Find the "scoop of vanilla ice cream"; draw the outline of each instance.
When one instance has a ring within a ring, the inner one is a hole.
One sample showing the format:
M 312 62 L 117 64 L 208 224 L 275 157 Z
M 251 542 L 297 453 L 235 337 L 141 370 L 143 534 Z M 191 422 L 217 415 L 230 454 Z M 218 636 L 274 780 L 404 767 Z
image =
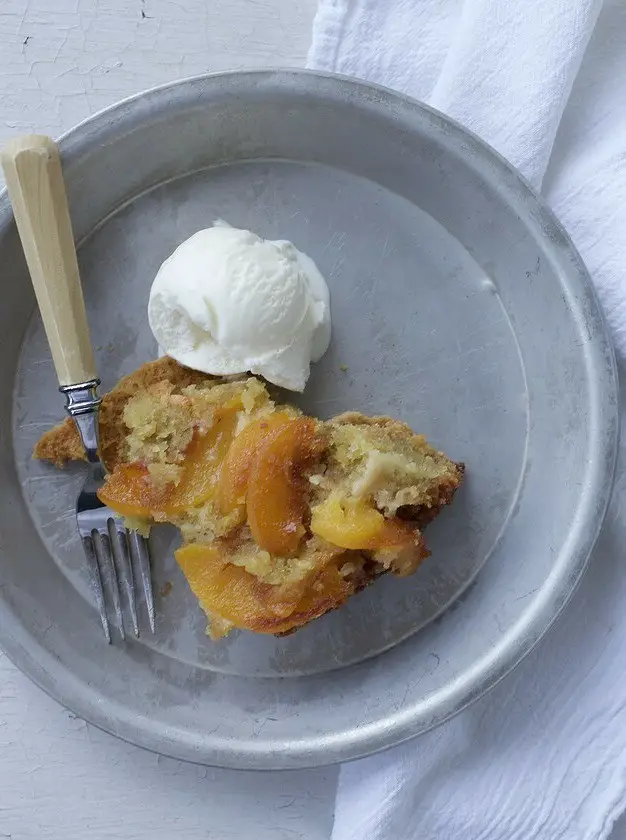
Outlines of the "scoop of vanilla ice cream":
M 160 348 L 183 365 L 211 374 L 223 375 L 247 372 L 258 374 L 277 385 L 296 391 L 303 391 L 310 372 L 310 362 L 319 360 L 328 348 L 331 333 L 329 294 L 326 283 L 313 261 L 289 242 L 265 240 L 248 230 L 237 229 L 217 221 L 213 227 L 199 231 L 181 244 L 162 265 L 152 285 L 148 308 L 149 323 Z

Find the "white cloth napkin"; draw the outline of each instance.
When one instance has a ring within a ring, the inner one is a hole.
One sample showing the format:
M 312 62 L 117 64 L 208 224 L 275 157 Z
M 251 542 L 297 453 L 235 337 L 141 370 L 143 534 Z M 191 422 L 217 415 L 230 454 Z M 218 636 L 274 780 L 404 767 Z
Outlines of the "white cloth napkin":
M 622 377 L 626 371 L 626 0 L 412 0 L 320 0 L 308 66 L 340 72 L 390 86 L 422 99 L 464 123 L 507 157 L 545 197 L 570 232 L 594 279 L 612 330 Z M 344 766 L 340 774 L 333 840 L 598 840 L 609 836 L 614 820 L 626 806 L 626 442 L 621 442 L 615 493 L 603 532 L 585 579 L 562 617 L 533 653 L 489 695 L 435 731 L 384 754 Z

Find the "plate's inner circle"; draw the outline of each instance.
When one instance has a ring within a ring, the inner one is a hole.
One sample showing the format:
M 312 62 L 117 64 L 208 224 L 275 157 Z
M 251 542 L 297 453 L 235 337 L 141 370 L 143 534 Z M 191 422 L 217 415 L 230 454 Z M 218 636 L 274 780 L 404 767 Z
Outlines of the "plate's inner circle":
M 315 367 L 301 406 L 323 418 L 345 410 L 391 415 L 405 421 L 467 467 L 467 480 L 452 506 L 428 529 L 427 540 L 433 554 L 413 577 L 383 579 L 342 608 L 284 639 L 236 633 L 216 644 L 205 637 L 206 622 L 171 554 L 176 537 L 169 529 L 155 529 L 152 539 L 158 619 L 157 635 L 140 641 L 194 667 L 244 675 L 282 676 L 321 672 L 369 658 L 415 633 L 457 597 L 475 576 L 498 540 L 516 498 L 524 467 L 528 413 L 526 384 L 515 335 L 492 280 L 463 247 L 439 224 L 409 201 L 362 178 L 329 167 L 274 161 L 257 161 L 214 168 L 165 183 L 125 204 L 89 235 L 79 247 L 79 260 L 98 368 L 105 389 L 157 353 L 145 316 L 149 287 L 160 264 L 182 240 L 219 218 L 269 238 L 287 238 L 314 258 L 328 282 L 332 295 L 333 341 L 323 360 Z M 60 472 L 29 458 L 39 434 L 64 416 L 40 318 L 34 316 L 26 334 L 17 375 L 14 412 L 15 457 L 23 492 L 35 525 L 56 564 L 85 599 L 91 600 L 84 560 L 75 532 L 74 500 L 83 475 L 79 467 Z

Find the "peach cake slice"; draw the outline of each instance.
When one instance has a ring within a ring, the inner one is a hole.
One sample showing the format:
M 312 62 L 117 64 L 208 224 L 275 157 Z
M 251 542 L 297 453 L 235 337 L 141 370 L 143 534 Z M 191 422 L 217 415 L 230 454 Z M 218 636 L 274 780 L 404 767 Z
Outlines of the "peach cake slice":
M 336 608 L 384 572 L 409 576 L 429 554 L 421 531 L 452 498 L 463 477 L 463 467 L 435 450 L 405 424 L 388 418 L 346 413 L 324 422 L 304 415 L 294 407 L 274 402 L 264 382 L 253 376 L 222 379 L 192 371 L 164 356 L 126 377 L 104 398 L 100 416 L 102 456 L 110 472 L 100 496 L 105 503 L 125 517 L 129 525 L 145 532 L 153 523 L 170 522 L 179 528 L 184 542 L 174 555 L 210 622 L 210 634 L 217 639 L 233 626 L 259 633 L 285 634 Z M 33 456 L 60 465 L 83 457 L 82 446 L 70 417 L 41 437 Z

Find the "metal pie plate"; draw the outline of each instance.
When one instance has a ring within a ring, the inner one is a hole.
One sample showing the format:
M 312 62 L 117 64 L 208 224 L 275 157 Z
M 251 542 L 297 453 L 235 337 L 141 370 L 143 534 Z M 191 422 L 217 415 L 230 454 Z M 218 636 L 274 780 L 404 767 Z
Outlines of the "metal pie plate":
M 610 495 L 617 436 L 616 380 L 611 345 L 589 278 L 561 226 L 509 166 L 485 145 L 439 114 L 402 96 L 350 80 L 301 72 L 258 72 L 201 77 L 159 88 L 118 104 L 79 126 L 60 141 L 91 328 L 104 389 L 157 353 L 145 316 L 149 286 L 161 262 L 182 240 L 219 217 L 270 238 L 288 238 L 317 261 L 331 288 L 334 334 L 331 349 L 315 368 L 301 406 L 323 417 L 349 409 L 400 417 L 468 468 L 466 481 L 455 502 L 426 532 L 432 555 L 412 578 L 384 578 L 344 607 L 284 639 L 239 632 L 216 644 L 205 636 L 205 620 L 172 556 L 176 533 L 161 527 L 152 534 L 158 620 L 156 635 L 107 646 L 103 641 L 72 512 L 82 472 L 78 466 L 60 472 L 29 457 L 37 436 L 62 417 L 63 407 L 6 195 L 0 195 L 0 259 L 2 284 L 0 378 L 0 642 L 13 661 L 38 684 L 81 717 L 129 741 L 177 758 L 237 768 L 294 768 L 343 761 L 397 744 L 442 722 L 495 684 L 541 637 L 571 594 L 586 565 Z

